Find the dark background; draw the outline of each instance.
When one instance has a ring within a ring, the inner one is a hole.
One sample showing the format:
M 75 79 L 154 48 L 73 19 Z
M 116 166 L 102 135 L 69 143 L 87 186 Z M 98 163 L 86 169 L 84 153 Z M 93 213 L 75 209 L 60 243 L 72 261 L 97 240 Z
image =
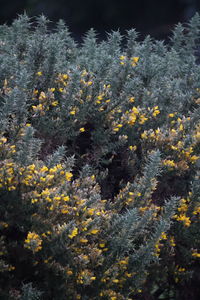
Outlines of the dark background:
M 0 0 L 0 24 L 10 24 L 17 15 L 21 14 L 25 11 L 30 16 L 37 16 L 43 14 L 48 17 L 51 21 L 57 21 L 61 18 L 64 19 L 71 33 L 77 40 L 81 40 L 81 38 L 86 31 L 92 27 L 98 32 L 100 38 L 104 38 L 106 36 L 106 32 L 119 29 L 122 34 L 128 29 L 135 28 L 140 33 L 142 38 L 148 34 L 158 39 L 166 39 L 170 34 L 175 24 L 179 22 L 185 22 L 191 18 L 196 11 L 200 11 L 200 0 L 119 0 L 45 0 L 18 0 L 14 1 L 4 0 Z

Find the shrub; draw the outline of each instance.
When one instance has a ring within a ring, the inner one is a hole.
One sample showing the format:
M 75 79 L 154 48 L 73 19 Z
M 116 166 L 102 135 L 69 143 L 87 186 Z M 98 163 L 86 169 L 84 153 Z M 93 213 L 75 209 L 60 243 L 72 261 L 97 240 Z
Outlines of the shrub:
M 103 299 L 119 300 L 141 299 L 197 299 L 199 292 L 199 269 L 198 265 L 200 241 L 199 237 L 200 191 L 199 179 L 200 125 L 199 121 L 200 87 L 200 70 L 197 52 L 199 44 L 200 16 L 196 14 L 187 26 L 176 25 L 169 45 L 152 39 L 148 35 L 143 42 L 138 42 L 136 30 L 129 30 L 125 38 L 118 32 L 109 33 L 106 41 L 98 41 L 95 31 L 91 29 L 85 36 L 82 45 L 76 45 L 63 21 L 59 21 L 53 32 L 48 32 L 48 21 L 44 16 L 37 18 L 35 24 L 24 14 L 12 23 L 11 27 L 4 25 L 0 27 L 0 182 L 1 248 L 0 257 L 1 284 L 0 291 L 1 299 Z

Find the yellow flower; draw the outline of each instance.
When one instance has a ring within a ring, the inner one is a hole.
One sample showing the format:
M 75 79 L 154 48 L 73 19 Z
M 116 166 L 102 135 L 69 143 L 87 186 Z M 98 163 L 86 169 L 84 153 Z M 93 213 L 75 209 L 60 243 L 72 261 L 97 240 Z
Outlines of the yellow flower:
M 95 234 L 99 232 L 99 230 L 98 229 L 94 229 L 90 231 L 91 234 Z
M 129 146 L 129 148 L 131 151 L 135 151 L 137 148 L 137 146 L 131 146 L 133 145 Z
M 46 178 L 44 177 L 40 177 L 40 181 L 43 182 L 47 181 L 46 180 Z
M 74 175 L 70 172 L 66 172 L 65 175 L 65 177 L 67 181 L 71 181 L 71 177 Z
M 62 78 L 66 80 L 67 79 L 70 77 L 66 74 L 62 74 Z
M 160 113 L 159 109 L 155 109 L 153 113 L 152 114 L 155 118 L 159 113 L 160 115 Z
M 87 211 L 90 216 L 92 216 L 94 213 L 95 210 L 96 209 L 92 208 Z
M 173 236 L 171 236 L 169 242 L 171 247 L 175 247 L 176 245 L 175 240 Z
M 58 101 L 54 101 L 50 104 L 53 106 L 57 106 L 58 105 Z
M 126 56 L 121 55 L 120 58 L 120 60 L 125 60 Z
M 191 221 L 189 217 L 185 217 L 187 216 L 184 214 L 179 215 L 181 216 L 176 215 L 175 214 L 173 218 L 177 220 L 178 221 L 180 221 L 184 223 L 184 226 L 189 227 L 191 223 Z
M 193 257 L 200 258 L 200 253 L 194 252 L 192 254 Z
M 69 201 L 69 196 L 64 196 L 63 199 L 65 202 Z
M 101 101 L 103 99 L 104 95 L 105 94 L 101 94 L 97 96 L 97 99 Z
M 115 132 L 118 132 L 119 130 L 119 128 L 115 127 L 117 128 L 113 128 L 114 133 Z
M 176 166 L 175 162 L 172 160 L 164 160 L 163 163 L 165 166 L 174 167 Z
M 44 172 L 48 171 L 48 167 L 44 166 L 40 169 L 40 172 Z
M 52 92 L 56 91 L 55 90 L 55 88 L 50 88 L 49 90 Z
M 166 240 L 167 238 L 167 236 L 165 232 L 162 232 L 161 237 L 161 239 Z
M 46 188 L 41 192 L 41 196 L 49 196 L 50 194 L 50 192 L 48 188 Z
M 41 76 L 42 76 L 42 72 L 40 71 L 36 73 L 36 75 Z
M 200 214 L 200 206 L 198 206 L 194 209 L 193 214 L 194 215 Z
M 179 267 L 178 270 L 180 272 L 185 272 L 187 270 L 184 268 Z
M 36 106 L 32 106 L 33 110 L 38 110 L 42 111 L 44 107 L 42 106 L 44 105 L 40 104 Z
M 125 272 L 125 274 L 129 279 L 132 275 L 133 274 L 126 272 Z
M 181 131 L 183 131 L 183 126 L 184 125 L 180 124 L 179 129 Z
M 7 138 L 3 137 L 0 139 L 0 143 L 3 144 L 1 143 L 6 143 L 7 142 Z
M 73 110 L 69 112 L 70 114 L 71 115 L 75 115 L 77 113 L 75 112 L 77 111 Z
M 130 97 L 129 100 L 129 102 L 133 103 L 135 100 L 135 98 L 134 97 Z
M 0 226 L 4 226 L 2 227 L 6 228 L 10 225 L 4 222 L 0 222 Z
M 87 239 L 81 238 L 80 241 L 82 243 L 87 243 L 89 241 Z
M 89 278 L 92 280 L 96 280 L 96 278 L 97 277 L 93 276 Z
M 33 92 L 34 95 L 37 95 L 38 94 L 38 90 L 36 89 L 34 89 Z
M 74 273 L 70 270 L 67 270 L 66 273 L 68 275 L 72 275 Z
M 78 233 L 78 228 L 76 227 L 72 230 L 71 234 L 70 234 L 67 236 L 71 239 L 75 237 Z
M 148 138 L 147 133 L 147 131 L 144 131 L 141 135 L 142 140 L 143 139 L 147 139 Z
M 79 129 L 80 132 L 84 132 L 85 130 L 85 128 L 83 127 Z
M 193 163 L 194 162 L 200 158 L 199 156 L 194 155 L 190 157 L 190 159 Z
M 40 93 L 39 100 L 43 100 L 46 99 L 46 95 L 43 91 Z
M 93 180 L 95 180 L 95 175 L 92 175 L 91 178 Z
M 65 208 L 63 208 L 62 210 L 61 208 L 61 213 L 64 214 L 68 214 L 69 212 L 69 210 Z
M 132 57 L 133 62 L 137 63 L 139 59 L 139 57 Z
M 118 262 L 120 263 L 118 264 L 123 265 L 127 265 L 128 264 L 128 260 L 122 260 Z
M 119 279 L 113 279 L 112 282 L 115 283 L 119 283 Z
M 41 247 L 42 241 L 37 233 L 33 232 L 29 232 L 25 241 L 25 245 L 24 246 L 29 249 L 33 251 L 33 252 L 37 252 L 43 248 Z
M 132 113 L 137 114 L 135 115 L 139 114 L 139 112 L 138 108 L 134 106 L 132 109 Z
M 131 60 L 132 60 L 131 64 L 134 68 L 136 66 L 139 59 L 139 57 L 132 57 Z
M 146 118 L 144 114 L 141 114 L 140 117 L 139 124 L 143 124 L 148 120 L 147 116 Z

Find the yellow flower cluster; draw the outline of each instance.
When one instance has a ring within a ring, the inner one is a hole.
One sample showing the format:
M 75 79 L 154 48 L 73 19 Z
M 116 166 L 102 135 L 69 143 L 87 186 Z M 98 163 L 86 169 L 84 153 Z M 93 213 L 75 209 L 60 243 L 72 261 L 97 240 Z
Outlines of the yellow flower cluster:
M 71 234 L 68 235 L 69 238 L 72 239 L 78 234 L 78 228 L 75 227 L 72 231 Z
M 137 200 L 141 201 L 141 205 L 142 205 L 141 196 L 141 192 L 135 189 L 136 190 L 132 190 L 130 183 L 128 182 L 126 186 L 124 188 L 120 190 L 118 194 L 115 198 L 115 202 L 118 206 L 119 210 L 120 209 L 125 206 L 132 206 Z
M 89 285 L 93 282 L 92 281 L 96 280 L 96 278 L 93 273 L 94 272 L 89 271 L 91 270 L 86 269 L 82 271 L 78 274 L 77 279 L 77 283 L 80 284 L 85 285 Z
M 161 236 L 160 237 L 155 245 L 155 250 L 154 254 L 157 258 L 158 257 L 160 256 L 161 248 L 162 248 L 164 244 L 163 245 L 162 241 L 167 240 L 167 236 L 165 232 L 162 232 Z
M 65 92 L 65 87 L 67 87 L 69 83 L 70 79 L 70 75 L 68 74 L 63 73 L 59 73 L 55 81 L 55 82 L 58 86 L 57 85 L 57 90 L 62 93 L 63 92 Z
M 102 92 L 98 94 L 95 98 L 95 104 L 97 104 L 98 110 L 99 112 L 104 111 L 107 107 L 111 100 L 109 98 L 109 90 L 111 86 L 110 84 L 108 85 L 104 85 L 103 88 Z
M 198 250 L 194 251 L 193 250 L 192 256 L 196 258 L 200 258 L 200 253 L 198 252 L 196 251 Z
M 158 108 L 158 106 L 156 106 L 151 109 L 149 108 L 146 112 L 146 109 L 138 106 L 133 106 L 131 110 L 125 112 L 125 113 L 122 117 L 122 121 L 123 121 L 131 126 L 135 125 L 137 121 L 139 123 L 137 124 L 143 125 L 146 121 L 151 119 L 153 117 L 151 116 L 156 117 L 160 112 Z M 129 98 L 129 102 L 133 102 L 135 101 L 135 97 L 130 97 L 132 98 Z M 134 100 L 134 101 L 132 101 L 133 98 Z M 131 101 L 130 100 L 131 99 Z
M 189 169 L 191 164 L 195 164 L 199 160 L 200 156 L 195 154 L 198 144 L 198 132 L 197 128 L 192 132 L 190 136 L 191 136 L 190 143 L 186 142 L 186 136 L 191 133 L 185 131 L 188 129 L 188 122 L 190 122 L 190 117 L 181 119 L 179 117 L 175 120 L 173 120 L 173 124 L 168 126 L 170 128 L 161 128 L 144 130 L 141 134 L 141 139 L 145 141 L 146 144 L 153 145 L 157 147 L 162 147 L 168 156 L 168 159 L 165 159 L 162 161 L 163 165 L 169 167 L 169 170 L 175 170 L 179 172 L 183 172 Z M 172 116 L 176 115 L 176 113 L 168 115 Z
M 189 227 L 191 225 L 191 221 L 189 216 L 188 218 L 186 215 L 187 210 L 188 212 L 189 202 L 190 201 L 189 197 L 186 199 L 182 198 L 180 201 L 180 207 L 179 205 L 178 210 L 179 214 L 175 214 L 173 217 L 174 219 L 183 223 L 185 227 Z
M 137 124 L 142 125 L 146 123 L 146 121 L 151 119 L 153 115 L 155 117 L 156 117 L 158 113 L 158 106 L 150 110 L 150 109 L 146 111 L 146 109 L 138 106 L 132 106 L 132 108 L 124 112 L 123 113 L 121 109 L 116 110 L 116 112 L 121 113 L 122 113 L 120 118 L 117 121 L 115 117 L 115 119 L 112 123 L 113 132 L 118 132 L 120 129 L 121 128 L 126 126 L 127 123 L 131 127 Z M 135 98 L 133 97 L 128 97 L 130 103 L 131 101 L 131 103 L 135 102 Z
M 133 67 L 137 66 L 138 60 L 139 62 L 139 57 L 131 57 L 131 64 Z
M 172 160 L 168 160 L 167 159 L 163 160 L 163 165 L 171 168 L 172 170 L 175 166 L 176 168 L 176 163 Z
M 24 247 L 31 250 L 35 253 L 45 248 L 49 241 L 60 240 L 73 257 L 71 261 L 65 261 L 57 267 L 63 271 L 69 283 L 88 286 L 98 281 L 103 287 L 98 296 L 113 300 L 124 299 L 120 292 L 136 274 L 131 269 L 128 253 L 116 259 L 112 266 L 105 269 L 99 275 L 95 270 L 95 266 L 100 269 L 102 265 L 108 263 L 111 248 L 108 240 L 103 236 L 115 215 L 133 207 L 136 205 L 139 217 L 143 217 L 149 210 L 153 212 L 149 221 L 159 220 L 163 208 L 155 204 L 153 197 L 157 187 L 156 177 L 151 180 L 149 190 L 142 191 L 129 182 L 118 192 L 113 201 L 101 200 L 100 186 L 96 182 L 96 175 L 78 178 L 63 162 L 50 167 L 39 159 L 28 165 L 21 165 L 15 161 L 16 147 L 2 134 L 0 138 L 0 150 L 2 157 L 0 173 L 0 188 L 10 191 L 20 190 L 22 194 L 22 203 L 28 203 L 33 211 L 31 218 L 34 224 L 41 224 L 40 232 L 37 226 L 29 232 L 24 242 Z M 200 158 L 197 154 L 200 138 L 199 125 L 197 125 L 188 139 L 189 117 L 180 119 L 177 112 L 164 114 L 164 111 L 155 104 L 151 108 L 138 105 L 140 100 L 138 94 L 125 96 L 124 108 L 120 103 L 115 105 L 110 84 L 101 82 L 99 90 L 94 92 L 94 75 L 85 69 L 81 74 L 78 88 L 73 100 L 64 112 L 66 119 L 75 124 L 77 136 L 84 136 L 83 132 L 87 129 L 84 122 L 79 122 L 79 114 L 83 103 L 88 105 L 88 115 L 94 107 L 95 112 L 104 112 L 109 134 L 119 136 L 126 145 L 126 153 L 138 159 L 139 153 L 146 153 L 155 146 L 163 151 L 164 155 L 162 162 L 165 172 L 171 170 L 175 172 L 188 170 Z M 57 121 L 60 103 L 66 95 L 72 80 L 70 74 L 58 74 L 54 86 L 46 91 L 32 90 L 32 97 L 34 104 L 31 111 L 35 119 L 37 113 L 44 116 L 49 110 L 54 112 L 52 119 Z M 192 220 L 197 218 L 200 214 L 200 208 L 197 204 L 192 209 L 193 218 L 189 214 L 190 198 L 182 198 L 176 214 L 172 217 L 177 221 L 181 222 L 186 228 L 192 225 Z M 164 231 L 155 245 L 155 256 L 160 256 L 162 247 L 166 244 L 172 248 L 176 246 L 176 234 L 168 237 Z M 136 67 L 140 62 L 138 57 L 133 57 L 129 59 L 125 56 L 120 56 L 120 63 L 127 66 L 134 72 L 130 66 Z M 31 126 L 31 120 L 19 129 L 17 138 L 21 139 L 25 134 L 25 128 Z M 48 266 L 54 258 L 47 256 L 42 261 Z M 43 71 L 38 71 L 36 80 L 42 81 Z M 1 221 L 0 225 L 5 231 L 9 224 Z M 167 120 L 167 126 L 159 128 L 162 122 L 162 118 Z M 200 254 L 194 250 L 191 256 L 200 258 Z M 74 299 L 81 299 L 80 293 L 75 293 Z M 8 82 L 4 81 L 4 89 L 8 91 Z M 184 268 L 179 267 L 177 273 L 185 272 Z M 148 96 L 152 96 L 152 91 L 147 91 Z M 139 289 L 134 293 L 140 293 Z
M 178 221 L 183 222 L 184 226 L 189 227 L 191 225 L 191 221 L 189 217 L 188 218 L 185 214 L 181 214 L 179 215 L 174 215 L 174 219 L 176 219 Z
M 137 116 L 139 113 L 139 111 L 137 107 L 133 107 L 129 115 L 129 117 L 128 124 L 132 126 L 135 124 L 137 117 Z
M 194 208 L 193 215 L 198 215 L 200 218 L 200 205 L 198 205 Z
M 160 141 L 162 138 L 162 133 L 160 129 L 161 128 L 158 128 L 154 130 L 153 129 L 145 130 L 141 133 L 141 138 L 145 140 L 152 141 Z
M 66 92 L 66 88 L 69 82 L 70 78 L 68 74 L 65 74 L 59 73 L 55 81 L 55 87 L 50 88 L 49 87 L 47 91 L 42 91 L 40 92 L 36 89 L 33 90 L 32 99 L 35 102 L 37 102 L 37 105 L 32 105 L 33 112 L 38 113 L 42 116 L 46 114 L 46 112 L 53 108 L 53 107 L 57 107 L 59 104 L 58 100 L 55 99 L 55 92 L 65 93 Z M 42 76 L 42 72 L 38 71 L 37 74 L 39 77 Z
M 8 158 L 12 157 L 12 154 L 16 153 L 16 146 L 8 141 L 6 137 L 2 136 L 0 136 L 0 151 L 1 155 L 5 156 L 4 157 Z
M 139 57 L 132 57 L 131 56 L 130 61 L 131 66 L 136 67 L 139 60 Z M 127 57 L 123 55 L 122 55 L 118 58 L 120 59 L 120 63 L 121 65 L 125 65 L 126 61 L 127 61 Z
M 15 163 L 14 163 L 10 160 L 5 160 L 2 166 L 1 165 L 0 174 L 0 188 L 5 187 L 9 190 L 7 191 L 11 191 L 15 190 L 18 183 L 18 179 L 16 175 L 16 167 Z
M 158 106 L 154 106 L 156 107 L 153 107 L 153 112 L 152 114 L 155 118 L 159 113 L 160 115 L 160 111 L 158 107 Z
M 176 245 L 174 236 L 171 236 L 169 240 L 169 243 L 171 247 L 175 247 Z
M 181 267 L 177 265 L 175 268 L 174 273 L 174 279 L 177 284 L 180 280 L 182 276 L 182 273 L 183 275 L 186 271 L 187 270 L 183 267 Z
M 42 248 L 42 240 L 38 234 L 34 232 L 29 232 L 26 239 L 25 238 L 24 247 L 29 249 L 33 251 L 33 252 L 37 252 L 41 250 Z
M 39 94 L 38 90 L 34 90 L 32 99 L 33 101 L 37 101 L 39 103 L 36 105 L 32 105 L 33 112 L 38 113 L 41 115 L 45 115 L 46 111 L 48 111 L 51 107 L 55 107 L 58 106 L 58 102 L 55 98 L 54 94 L 55 88 L 49 88 L 47 93 L 46 93 L 43 91 L 42 90 Z

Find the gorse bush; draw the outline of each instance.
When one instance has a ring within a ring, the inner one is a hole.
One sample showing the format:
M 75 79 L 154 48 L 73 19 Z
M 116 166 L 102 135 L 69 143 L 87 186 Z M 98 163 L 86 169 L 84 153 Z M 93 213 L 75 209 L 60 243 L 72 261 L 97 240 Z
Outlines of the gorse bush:
M 200 68 L 197 55 L 200 39 L 200 17 L 196 14 L 186 26 L 179 24 L 175 28 L 169 45 L 151 39 L 148 35 L 143 42 L 138 42 L 136 30 L 129 30 L 125 38 L 118 32 L 109 33 L 106 41 L 98 41 L 95 31 L 91 29 L 85 36 L 80 46 L 71 37 L 65 25 L 61 20 L 52 32 L 48 32 L 48 21 L 44 16 L 37 18 L 34 24 L 25 14 L 13 22 L 12 26 L 0 25 L 0 217 L 1 244 L 0 257 L 1 284 L 0 289 L 1 299 L 81 299 L 85 300 L 178 299 L 197 299 L 200 292 L 199 283 L 200 233 L 199 228 L 200 202 L 200 121 Z

